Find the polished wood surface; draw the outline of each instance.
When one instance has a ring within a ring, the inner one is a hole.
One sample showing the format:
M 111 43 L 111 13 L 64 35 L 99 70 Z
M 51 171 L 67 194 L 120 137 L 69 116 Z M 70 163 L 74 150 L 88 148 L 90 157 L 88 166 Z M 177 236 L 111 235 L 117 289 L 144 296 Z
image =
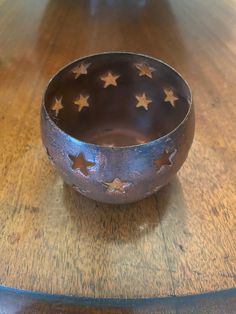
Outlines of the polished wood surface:
M 236 0 L 212 1 L 167 0 L 149 1 L 66 1 L 0 0 L 0 7 L 0 218 L 0 285 L 42 292 L 87 297 L 132 298 L 160 297 L 202 293 L 236 287 L 236 214 L 235 115 L 236 96 L 235 91 L 236 69 Z M 157 194 L 135 204 L 122 206 L 103 205 L 80 196 L 69 188 L 52 168 L 42 147 L 39 128 L 39 113 L 42 94 L 48 80 L 60 67 L 76 58 L 97 52 L 114 50 L 139 52 L 159 58 L 173 66 L 186 78 L 192 88 L 196 110 L 196 132 L 194 144 L 187 160 L 177 177 Z

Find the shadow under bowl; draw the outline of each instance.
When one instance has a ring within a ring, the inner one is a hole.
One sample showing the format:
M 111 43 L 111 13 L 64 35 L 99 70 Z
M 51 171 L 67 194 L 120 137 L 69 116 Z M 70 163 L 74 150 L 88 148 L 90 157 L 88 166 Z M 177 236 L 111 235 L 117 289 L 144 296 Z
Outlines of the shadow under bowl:
M 41 110 L 41 128 L 42 140 L 51 161 L 67 183 L 84 195 L 98 201 L 112 203 L 128 203 L 142 199 L 154 193 L 167 183 L 182 165 L 186 158 L 194 137 L 194 112 L 191 92 L 187 83 L 173 68 L 158 60 L 148 56 L 131 53 L 112 52 L 94 55 L 77 60 L 60 70 L 50 81 L 46 89 Z

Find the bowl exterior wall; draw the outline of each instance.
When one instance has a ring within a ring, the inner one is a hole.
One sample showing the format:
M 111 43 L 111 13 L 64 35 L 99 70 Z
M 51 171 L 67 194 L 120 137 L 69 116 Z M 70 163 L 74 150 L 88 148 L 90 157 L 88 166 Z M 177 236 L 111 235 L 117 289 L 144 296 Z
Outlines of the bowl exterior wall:
M 116 148 L 100 146 L 81 142 L 60 130 L 51 120 L 43 105 L 41 111 L 41 132 L 42 140 L 50 160 L 64 180 L 76 190 L 85 196 L 100 202 L 111 203 L 115 204 L 128 203 L 140 200 L 154 193 L 169 182 L 173 175 L 175 175 L 186 159 L 193 140 L 195 125 L 193 105 L 187 117 L 179 127 L 168 135 L 156 140 L 142 145 Z M 87 173 L 85 174 L 78 169 L 73 169 L 73 162 L 70 156 L 79 156 L 81 153 L 89 164 L 87 168 Z M 164 154 L 167 158 L 163 158 Z

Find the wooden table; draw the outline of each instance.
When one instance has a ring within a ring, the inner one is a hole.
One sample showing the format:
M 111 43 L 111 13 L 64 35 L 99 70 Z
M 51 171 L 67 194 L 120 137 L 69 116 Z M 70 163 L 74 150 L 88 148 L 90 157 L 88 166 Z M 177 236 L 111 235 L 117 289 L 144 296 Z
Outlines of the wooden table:
M 0 311 L 9 313 L 191 313 L 232 313 L 236 313 L 236 238 L 235 234 L 236 218 L 236 166 L 235 162 L 236 146 L 235 138 L 236 102 L 235 84 L 236 78 L 236 0 L 203 1 L 175 0 L 132 1 L 12 0 L 0 0 L 0 219 Z M 42 94 L 48 80 L 60 67 L 76 58 L 98 51 L 132 51 L 152 55 L 163 60 L 176 68 L 189 82 L 193 90 L 196 112 L 196 135 L 189 157 L 177 177 L 157 194 L 135 204 L 123 206 L 102 205 L 78 195 L 63 183 L 48 161 L 40 140 L 39 113 Z M 184 295 L 196 295 L 192 299 Z

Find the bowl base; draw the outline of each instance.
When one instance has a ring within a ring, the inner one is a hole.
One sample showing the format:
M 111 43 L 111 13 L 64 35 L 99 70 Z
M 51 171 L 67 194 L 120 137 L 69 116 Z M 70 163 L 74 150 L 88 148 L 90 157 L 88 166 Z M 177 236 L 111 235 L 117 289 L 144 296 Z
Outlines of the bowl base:
M 82 139 L 85 140 L 91 143 L 103 146 L 114 147 L 132 146 L 133 145 L 143 144 L 150 141 L 150 138 L 149 138 L 141 133 L 134 130 L 127 129 L 123 128 L 111 128 L 107 129 L 99 130 L 94 131 L 94 129 L 91 133 L 87 134 L 86 139 Z

